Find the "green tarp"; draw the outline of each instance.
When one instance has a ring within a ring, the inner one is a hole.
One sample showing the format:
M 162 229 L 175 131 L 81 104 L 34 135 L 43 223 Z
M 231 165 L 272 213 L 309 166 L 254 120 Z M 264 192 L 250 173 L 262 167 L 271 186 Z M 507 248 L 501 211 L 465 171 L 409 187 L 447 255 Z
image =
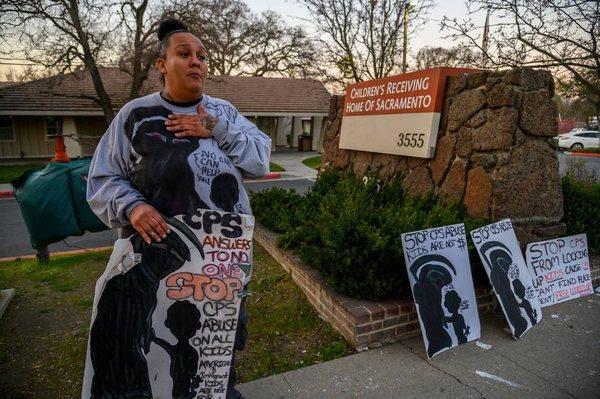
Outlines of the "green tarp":
M 81 235 L 88 231 L 95 232 L 108 229 L 91 210 L 85 198 L 87 177 L 91 158 L 84 158 L 65 163 L 50 163 L 43 168 L 31 170 L 12 182 L 16 199 L 20 207 L 30 235 L 32 245 L 36 250 L 68 237 Z

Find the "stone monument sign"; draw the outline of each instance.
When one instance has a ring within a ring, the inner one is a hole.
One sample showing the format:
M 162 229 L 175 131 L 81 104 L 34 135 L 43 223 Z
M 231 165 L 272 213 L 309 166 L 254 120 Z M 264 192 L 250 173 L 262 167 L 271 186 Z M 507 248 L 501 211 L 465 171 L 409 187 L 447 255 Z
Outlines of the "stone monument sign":
M 447 68 L 432 68 L 425 70 L 351 84 L 346 89 L 340 140 L 339 144 L 340 148 L 417 157 L 431 158 L 434 154 L 442 107 L 446 77 L 466 73 L 479 72 L 473 69 Z

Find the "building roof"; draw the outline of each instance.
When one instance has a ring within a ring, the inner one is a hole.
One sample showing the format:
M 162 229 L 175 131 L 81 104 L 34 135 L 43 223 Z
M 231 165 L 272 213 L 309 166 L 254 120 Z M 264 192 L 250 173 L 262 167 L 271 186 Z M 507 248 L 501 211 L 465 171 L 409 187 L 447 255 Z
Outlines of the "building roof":
M 19 83 L 20 82 L 6 81 L 0 81 L 0 88 L 2 88 L 14 85 Z
M 208 95 L 229 101 L 243 114 L 328 114 L 330 94 L 318 80 L 304 79 L 228 76 L 209 76 L 205 83 L 205 91 Z M 54 76 L 29 82 L 0 87 L 0 114 L 77 115 L 102 115 L 101 108 L 92 98 L 97 96 L 90 76 L 85 70 L 64 75 Z M 127 100 L 129 94 L 130 76 L 118 68 L 101 67 L 100 72 L 106 90 L 111 98 L 115 109 L 121 108 Z M 162 86 L 158 72 L 153 70 L 144 85 L 142 95 L 161 90 Z

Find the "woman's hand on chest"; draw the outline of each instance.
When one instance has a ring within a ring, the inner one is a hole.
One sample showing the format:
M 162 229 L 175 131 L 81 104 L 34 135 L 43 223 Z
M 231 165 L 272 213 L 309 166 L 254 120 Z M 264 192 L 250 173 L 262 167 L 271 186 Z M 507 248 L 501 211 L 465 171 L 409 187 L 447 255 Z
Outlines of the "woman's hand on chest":
M 208 114 L 204 109 L 202 105 L 198 103 L 197 110 L 197 115 L 181 114 L 170 114 L 167 121 L 165 121 L 166 129 L 171 132 L 177 137 L 189 137 L 208 138 L 212 137 L 212 131 L 218 122 L 218 118 Z

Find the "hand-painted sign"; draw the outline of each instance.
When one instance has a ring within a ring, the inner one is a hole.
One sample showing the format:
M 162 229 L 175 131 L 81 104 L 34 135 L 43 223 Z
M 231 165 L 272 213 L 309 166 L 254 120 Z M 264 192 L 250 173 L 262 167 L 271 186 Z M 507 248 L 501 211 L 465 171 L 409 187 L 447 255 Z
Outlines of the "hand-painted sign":
M 516 340 L 541 320 L 542 316 L 540 304 L 535 294 L 532 281 L 524 260 L 510 219 L 506 219 L 471 231 L 470 233 L 476 248 L 511 329 L 513 335 Z
M 243 288 L 250 278 L 253 222 L 253 216 L 199 209 L 194 215 L 167 219 L 171 231 L 165 239 L 151 244 L 145 243 L 138 234 L 117 241 L 105 271 L 96 284 L 96 288 L 82 393 L 82 398 L 119 397 L 192 398 L 225 398 L 229 376 Z
M 527 245 L 526 252 L 527 265 L 533 278 L 533 285 L 535 293 L 542 307 L 593 294 L 593 287 L 591 279 L 589 257 L 588 253 L 587 238 L 585 234 L 581 234 L 533 243 Z
M 446 77 L 466 73 L 479 72 L 473 69 L 449 68 L 434 68 L 426 70 L 352 84 L 347 87 L 346 91 L 339 148 L 409 156 L 431 158 L 434 154 L 443 100 Z
M 480 338 L 480 326 L 468 255 L 467 244 L 464 224 L 453 225 L 402 234 L 402 241 L 409 278 L 418 314 L 426 350 L 429 358 L 447 349 Z

